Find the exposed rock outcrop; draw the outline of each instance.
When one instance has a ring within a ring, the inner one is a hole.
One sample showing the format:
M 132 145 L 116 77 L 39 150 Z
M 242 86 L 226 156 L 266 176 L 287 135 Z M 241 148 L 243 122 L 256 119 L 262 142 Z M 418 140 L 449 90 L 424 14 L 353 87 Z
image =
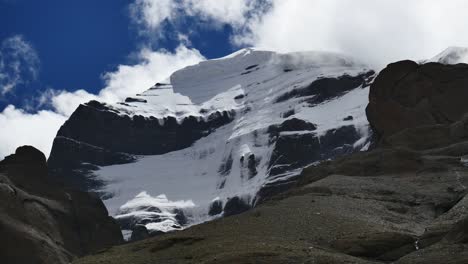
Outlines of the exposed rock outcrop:
M 118 226 L 108 213 L 101 200 L 96 196 L 82 192 L 66 190 L 52 182 L 47 174 L 47 167 L 45 155 L 33 147 L 25 146 L 17 149 L 16 153 L 5 158 L 0 164 L 0 228 L 1 232 L 0 251 L 0 258 L 2 263 L 42 263 L 47 264 L 68 263 L 76 257 L 95 252 L 122 242 L 122 236 Z
M 224 207 L 224 216 L 230 216 L 234 215 L 239 214 L 248 210 L 252 208 L 251 207 L 247 202 L 236 196 L 236 197 L 229 198 Z
M 450 65 L 431 63 L 420 65 L 412 61 L 401 61 L 387 66 L 376 78 L 370 90 L 369 99 L 369 104 L 367 108 L 367 116 L 378 139 L 385 141 L 391 136 L 406 129 L 410 129 L 418 127 L 451 124 L 461 119 L 468 111 L 468 105 L 465 100 L 468 96 L 468 65 L 464 64 Z
M 73 188 L 85 191 L 94 190 L 102 186 L 101 182 L 93 177 L 93 171 L 99 166 L 103 166 L 130 163 L 136 160 L 136 155 L 158 155 L 185 148 L 189 146 L 199 139 L 209 134 L 215 129 L 232 121 L 233 113 L 227 111 L 210 114 L 205 120 L 200 120 L 192 116 L 188 116 L 179 123 L 175 117 L 169 116 L 161 120 L 151 117 L 121 115 L 104 104 L 96 101 L 92 101 L 79 106 L 57 133 L 48 163 L 50 172 L 59 181 Z
M 344 126 L 337 129 L 330 130 L 324 135 L 320 136 L 314 133 L 314 125 L 304 123 L 297 121 L 296 129 L 301 129 L 303 133 L 293 134 L 280 134 L 284 129 L 290 127 L 292 122 L 287 122 L 287 126 L 282 125 L 274 128 L 270 128 L 271 135 L 277 137 L 269 166 L 270 170 L 269 175 L 270 178 L 279 178 L 280 180 L 270 184 L 265 184 L 257 194 L 255 201 L 256 204 L 274 195 L 290 188 L 296 184 L 297 177 L 289 177 L 285 180 L 281 180 L 281 175 L 296 170 L 301 169 L 312 163 L 340 157 L 358 151 L 354 144 L 362 137 L 354 126 Z
M 306 100 L 311 104 L 316 104 L 321 103 L 327 100 L 338 97 L 351 90 L 359 86 L 366 87 L 372 82 L 375 71 L 370 71 L 361 74 L 354 76 L 344 75 L 337 78 L 320 78 L 315 81 L 306 87 L 295 89 L 280 96 L 276 99 L 276 103 L 282 102 L 295 97 L 303 97 L 314 96 Z

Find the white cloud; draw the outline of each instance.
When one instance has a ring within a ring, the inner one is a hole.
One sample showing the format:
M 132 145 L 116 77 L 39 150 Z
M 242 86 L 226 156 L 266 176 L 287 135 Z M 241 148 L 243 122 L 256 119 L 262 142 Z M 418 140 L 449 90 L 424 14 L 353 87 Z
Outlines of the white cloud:
M 201 16 L 206 19 L 212 19 L 219 22 L 224 23 L 240 26 L 244 23 L 248 11 L 250 11 L 253 6 L 254 0 L 243 0 L 239 1 L 227 0 L 189 0 L 187 1 L 183 1 L 184 4 L 182 8 L 184 8 L 189 15 L 194 16 Z
M 0 96 L 4 96 L 9 93 L 12 93 L 16 87 L 20 84 L 28 82 L 30 80 L 34 80 L 38 77 L 39 63 L 39 59 L 37 54 L 33 47 L 20 35 L 16 35 L 2 41 L 0 45 Z
M 133 4 L 130 5 L 131 16 L 138 24 L 143 25 L 148 28 L 153 29 L 158 28 L 163 21 L 167 19 L 172 19 L 176 10 L 177 6 L 176 1 L 170 0 L 136 0 Z
M 138 57 L 141 62 L 140 64 L 131 66 L 125 65 L 120 65 L 116 71 L 104 74 L 104 78 L 106 82 L 106 86 L 99 94 L 99 98 L 107 102 L 116 102 L 130 96 L 143 91 L 152 86 L 157 82 L 165 80 L 175 71 L 184 67 L 195 64 L 205 59 L 196 49 L 189 49 L 181 44 L 173 53 L 163 50 L 153 51 L 144 47 L 139 53 Z
M 250 18 L 253 11 L 259 6 L 258 4 L 262 0 L 183 0 L 179 1 L 167 0 L 136 0 L 131 6 L 131 15 L 135 22 L 142 26 L 141 31 L 151 34 L 159 33 L 159 37 L 165 37 L 159 29 L 162 23 L 166 21 L 176 24 L 180 20 L 188 16 L 210 21 L 210 25 L 216 27 L 222 24 L 231 24 L 237 29 L 242 28 Z
M 49 99 L 52 105 L 55 112 L 65 116 L 70 116 L 80 104 L 87 102 L 91 100 L 100 100 L 95 94 L 91 94 L 84 90 L 78 90 L 73 92 L 61 91 L 55 91 L 53 96 Z
M 13 153 L 18 146 L 25 145 L 32 145 L 41 150 L 48 156 L 56 133 L 65 120 L 71 115 L 78 105 L 91 100 L 98 100 L 111 103 L 121 101 L 127 97 L 146 90 L 157 82 L 166 79 L 175 71 L 186 66 L 195 64 L 205 58 L 196 50 L 180 46 L 172 53 L 164 50 L 158 51 L 153 51 L 143 48 L 138 55 L 139 64 L 133 65 L 120 65 L 115 72 L 110 72 L 103 75 L 106 85 L 97 96 L 82 90 L 71 92 L 48 89 L 38 100 L 40 105 L 50 105 L 53 110 L 44 110 L 34 114 L 28 113 L 11 105 L 6 108 L 0 115 L 0 160 L 3 156 Z
M 52 143 L 58 129 L 66 119 L 66 117 L 51 111 L 41 111 L 35 114 L 29 114 L 10 105 L 0 113 L 0 158 L 13 153 L 18 146 L 25 145 L 32 145 L 44 152 L 48 156 L 52 147 Z
M 252 45 L 280 51 L 319 50 L 327 50 L 341 52 L 357 57 L 378 67 L 397 60 L 406 59 L 423 59 L 430 58 L 449 46 L 455 45 L 468 46 L 468 23 L 465 18 L 465 10 L 468 10 L 468 2 L 461 0 L 438 1 L 434 0 L 398 0 L 386 1 L 364 0 L 357 1 L 345 0 L 273 0 L 273 8 L 260 19 L 249 21 L 248 30 L 234 37 L 237 43 Z
M 177 29 L 177 21 L 187 16 L 192 16 L 210 20 L 212 25 L 229 24 L 234 28 L 233 44 L 254 46 L 284 52 L 310 50 L 323 50 L 341 52 L 356 57 L 377 67 L 402 59 L 428 59 L 450 46 L 468 46 L 468 23 L 465 17 L 465 12 L 468 8 L 468 1 L 460 0 L 441 1 L 437 0 L 396 0 L 388 1 L 362 0 L 358 1 L 346 0 L 190 0 L 171 1 L 150 0 L 136 0 L 134 7 L 142 15 L 133 17 L 152 34 L 160 29 L 162 21 L 173 22 Z M 260 6 L 272 5 L 265 9 Z

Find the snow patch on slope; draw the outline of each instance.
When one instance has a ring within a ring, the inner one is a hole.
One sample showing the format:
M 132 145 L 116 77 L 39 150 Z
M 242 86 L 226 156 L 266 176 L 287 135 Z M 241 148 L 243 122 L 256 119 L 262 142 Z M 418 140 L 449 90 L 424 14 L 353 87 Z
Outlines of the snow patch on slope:
M 340 54 L 323 52 L 299 52 L 283 54 L 270 51 L 263 51 L 250 48 L 241 50 L 233 54 L 223 58 L 214 60 L 203 61 L 196 65 L 187 67 L 174 73 L 170 78 L 172 84 L 175 92 L 186 95 L 196 104 L 200 104 L 209 100 L 215 96 L 232 87 L 239 85 L 243 87 L 254 84 L 260 80 L 265 81 L 278 75 L 282 75 L 286 71 L 303 70 L 308 69 L 334 67 L 344 67 L 359 66 L 364 67 L 363 64 L 349 57 Z

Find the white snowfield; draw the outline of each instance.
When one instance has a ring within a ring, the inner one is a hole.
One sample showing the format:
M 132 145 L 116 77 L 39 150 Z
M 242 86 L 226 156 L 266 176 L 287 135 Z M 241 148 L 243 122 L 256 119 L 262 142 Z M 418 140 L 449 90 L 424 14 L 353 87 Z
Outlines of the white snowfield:
M 175 116 L 179 121 L 190 115 L 203 119 L 213 112 L 227 110 L 236 112 L 235 120 L 194 143 L 191 147 L 162 155 L 142 156 L 136 163 L 103 167 L 97 173 L 98 177 L 108 183 L 102 191 L 113 194 L 112 198 L 104 201 L 111 214 L 117 218 L 129 215 L 158 215 L 164 221 L 145 225 L 150 230 L 169 231 L 182 228 L 175 219 L 174 209 L 182 209 L 191 225 L 212 219 L 208 214 L 210 204 L 216 199 L 226 202 L 229 197 L 239 196 L 250 203 L 264 184 L 278 179 L 268 179 L 268 167 L 274 144 L 270 144 L 267 130 L 270 125 L 280 124 L 289 118 L 298 118 L 317 125 L 317 131 L 286 132 L 290 134 L 315 133 L 320 136 L 329 130 L 346 125 L 353 125 L 359 129 L 362 138 L 354 144 L 357 149 L 364 149 L 369 130 L 365 110 L 368 100 L 368 88 L 357 87 L 343 96 L 312 107 L 304 102 L 304 97 L 291 99 L 277 103 L 275 99 L 291 90 L 307 86 L 319 78 L 347 75 L 353 76 L 369 71 L 367 67 L 351 58 L 339 54 L 316 52 L 307 52 L 283 54 L 252 49 L 244 49 L 226 57 L 207 61 L 177 71 L 166 81 L 135 97 L 148 101 L 113 105 L 121 114 L 151 116 L 161 119 L 166 116 Z M 246 165 L 241 162 L 241 157 L 247 157 L 253 153 L 258 160 L 257 175 L 249 180 Z M 232 159 L 232 168 L 226 173 L 220 172 L 220 167 Z M 150 206 L 158 207 L 162 212 L 148 212 L 141 209 Z M 295 171 L 280 176 L 286 178 L 300 172 Z M 292 110 L 294 114 L 284 119 L 283 114 Z M 342 121 L 349 116 L 353 116 L 352 120 Z
M 464 63 L 468 63 L 468 48 L 464 47 L 450 47 L 448 48 L 431 59 L 423 62 L 438 62 L 444 64 L 453 64 Z

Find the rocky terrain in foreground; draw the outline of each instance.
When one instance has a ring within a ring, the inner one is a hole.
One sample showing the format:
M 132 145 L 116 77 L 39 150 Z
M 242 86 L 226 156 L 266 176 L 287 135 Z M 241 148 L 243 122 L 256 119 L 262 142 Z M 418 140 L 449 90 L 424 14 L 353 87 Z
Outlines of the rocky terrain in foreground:
M 77 257 L 92 253 L 123 242 L 122 236 L 118 225 L 109 215 L 102 202 L 97 196 L 82 192 L 67 190 L 51 181 L 48 177 L 46 159 L 43 153 L 29 145 L 17 149 L 15 154 L 9 156 L 0 162 L 0 263 L 11 264 L 65 264 Z
M 180 231 L 112 248 L 73 262 L 78 264 L 107 263 L 361 263 L 468 263 L 468 196 L 468 103 L 468 64 L 448 65 L 433 63 L 421 65 L 407 61 L 392 64 L 382 71 L 371 86 L 367 116 L 374 133 L 374 145 L 369 151 L 354 154 L 306 168 L 298 177 L 294 187 L 263 202 L 254 209 L 239 215 L 228 217 Z

